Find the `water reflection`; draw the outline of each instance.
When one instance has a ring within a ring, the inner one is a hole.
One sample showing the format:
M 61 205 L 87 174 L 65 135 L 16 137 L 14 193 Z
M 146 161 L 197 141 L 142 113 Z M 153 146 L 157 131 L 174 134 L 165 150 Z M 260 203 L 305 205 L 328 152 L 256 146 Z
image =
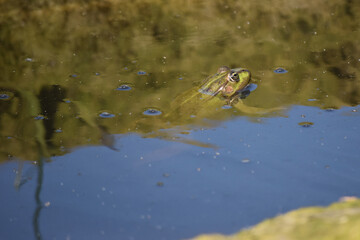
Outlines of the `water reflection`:
M 112 141 L 103 141 L 111 134 L 121 134 L 135 131 L 144 134 L 163 128 L 167 129 L 191 123 L 201 127 L 203 118 L 221 121 L 238 116 L 252 117 L 256 114 L 263 115 L 258 109 L 279 109 L 296 104 L 336 109 L 346 106 L 357 106 L 360 101 L 360 86 L 358 77 L 360 66 L 359 56 L 358 7 L 358 3 L 338 1 L 323 5 L 320 1 L 294 6 L 276 0 L 268 6 L 251 3 L 240 3 L 236 1 L 190 2 L 184 5 L 175 1 L 165 6 L 144 1 L 122 3 L 115 1 L 83 3 L 76 1 L 71 5 L 67 3 L 59 3 L 49 6 L 37 2 L 25 5 L 17 1 L 2 3 L 0 23 L 0 39 L 6 47 L 0 57 L 0 70 L 2 74 L 0 81 L 0 135 L 2 139 L 0 161 L 6 161 L 9 155 L 30 160 L 38 159 L 35 138 L 41 138 L 49 156 L 64 154 L 64 150 L 85 144 L 104 144 L 114 147 Z M 252 72 L 257 88 L 250 96 L 250 90 L 241 97 L 244 103 L 241 109 L 228 109 L 226 104 L 219 105 L 220 112 L 193 104 L 191 111 L 182 112 L 164 121 L 160 121 L 174 111 L 173 100 L 213 73 L 222 65 L 233 67 L 246 67 Z M 160 114 L 159 118 L 149 118 L 143 114 Z M 40 115 L 45 118 L 36 122 L 33 118 Z M 150 105 L 155 112 L 144 111 Z M 274 66 L 289 66 L 285 68 L 278 68 L 274 70 Z M 106 109 L 110 114 L 98 114 Z M 62 134 L 53 134 L 60 128 Z M 127 82 L 119 86 L 119 82 Z

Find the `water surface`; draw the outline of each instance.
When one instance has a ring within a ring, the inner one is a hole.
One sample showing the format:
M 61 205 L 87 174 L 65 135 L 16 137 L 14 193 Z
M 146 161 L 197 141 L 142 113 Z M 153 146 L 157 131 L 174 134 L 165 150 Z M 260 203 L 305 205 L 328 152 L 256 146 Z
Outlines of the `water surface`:
M 155 0 L 131 2 L 124 1 L 88 2 L 37 1 L 25 5 L 19 1 L 5 1 L 0 4 L 0 40 L 3 46 L 0 57 L 0 190 L 5 199 L 1 205 L 0 239 L 183 239 L 210 232 L 232 233 L 284 212 L 305 206 L 326 205 L 346 195 L 360 196 L 358 169 L 360 83 L 359 3 L 339 1 L 327 2 L 319 0 L 297 4 L 276 0 L 266 3 L 243 3 L 236 1 L 171 1 L 167 4 Z M 243 96 L 241 108 L 228 107 L 227 103 L 208 106 L 193 104 L 177 111 L 182 94 L 197 86 L 224 65 L 234 68 L 243 67 L 252 71 L 252 83 L 249 96 Z

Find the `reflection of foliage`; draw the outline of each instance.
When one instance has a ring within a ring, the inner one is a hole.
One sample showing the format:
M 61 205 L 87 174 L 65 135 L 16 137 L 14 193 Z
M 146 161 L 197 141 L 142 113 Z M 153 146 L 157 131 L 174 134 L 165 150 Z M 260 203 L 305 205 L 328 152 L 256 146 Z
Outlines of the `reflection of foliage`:
M 0 137 L 4 139 L 9 136 L 13 138 L 1 144 L 2 160 L 8 153 L 18 152 L 24 159 L 36 159 L 33 152 L 36 131 L 28 111 L 34 105 L 23 97 L 25 91 L 47 111 L 47 119 L 43 121 L 46 131 L 44 140 L 52 155 L 85 142 L 97 144 L 105 126 L 109 133 L 148 132 L 165 127 L 163 123 L 148 119 L 140 114 L 147 107 L 156 107 L 168 113 L 170 100 L 223 65 L 248 67 L 255 77 L 260 78 L 258 90 L 245 101 L 249 105 L 268 108 L 286 104 L 299 104 L 338 108 L 348 105 L 357 105 L 360 101 L 359 70 L 359 20 L 360 4 L 356 1 L 331 1 L 317 0 L 302 2 L 300 7 L 286 0 L 271 1 L 266 4 L 231 0 L 201 1 L 174 1 L 149 0 L 127 1 L 123 0 L 91 1 L 40 0 L 28 2 L 17 0 L 0 2 L 0 41 L 2 48 L 0 52 L 0 88 L 13 89 L 18 94 L 9 101 L 0 101 Z M 133 90 L 129 92 L 115 92 L 115 87 L 124 82 L 132 85 Z M 100 111 L 107 111 L 117 114 L 117 118 L 102 120 L 97 117 Z M 278 66 L 287 68 L 289 73 L 277 76 L 271 71 Z M 54 129 L 62 129 L 62 134 L 54 134 Z M 140 70 L 148 73 L 144 75 L 135 74 Z M 87 113 L 86 117 L 79 110 L 79 106 Z M 72 103 L 63 102 L 63 98 L 70 99 Z M 319 100 L 309 102 L 310 98 Z
M 216 235 L 203 235 L 195 238 L 194 240 L 249 240 L 260 239 L 264 240 L 283 239 L 296 240 L 294 239 L 324 240 L 343 239 L 352 240 L 356 240 L 360 238 L 360 231 L 358 226 L 360 225 L 360 200 L 358 199 L 347 197 L 350 199 L 346 202 L 335 203 L 326 208 L 318 207 L 311 207 L 299 209 L 265 221 L 251 228 L 242 231 L 232 236 Z

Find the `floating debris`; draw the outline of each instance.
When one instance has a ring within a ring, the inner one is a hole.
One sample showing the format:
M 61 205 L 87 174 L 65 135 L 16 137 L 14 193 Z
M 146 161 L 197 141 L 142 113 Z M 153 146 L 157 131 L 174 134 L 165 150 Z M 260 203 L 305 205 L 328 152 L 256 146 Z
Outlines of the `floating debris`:
M 315 124 L 312 122 L 301 122 L 297 124 L 305 128 L 308 128 L 310 127 Z
M 164 185 L 164 183 L 162 182 L 158 182 L 155 184 L 159 187 L 163 187 Z
M 98 115 L 102 118 L 111 118 L 115 117 L 115 115 L 107 112 L 103 112 Z
M 132 89 L 129 85 L 125 84 L 123 85 L 122 85 L 117 88 L 116 89 L 116 90 L 121 91 L 128 91 Z
M 251 161 L 248 159 L 244 159 L 240 161 L 243 163 L 249 163 Z
M 280 67 L 276 69 L 275 68 L 274 73 L 278 73 L 283 74 L 281 73 L 285 73 L 289 72 L 285 69 Z
M 162 114 L 162 112 L 156 109 L 150 108 L 146 110 L 142 113 L 145 115 L 149 115 L 154 116 Z

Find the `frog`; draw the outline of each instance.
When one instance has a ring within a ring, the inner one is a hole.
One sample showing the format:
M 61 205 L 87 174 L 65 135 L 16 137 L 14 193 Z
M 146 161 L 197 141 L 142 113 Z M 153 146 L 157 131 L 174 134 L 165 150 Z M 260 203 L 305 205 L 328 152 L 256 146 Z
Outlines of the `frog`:
M 231 69 L 227 66 L 223 66 L 218 69 L 216 73 L 205 79 L 200 86 L 196 86 L 176 97 L 175 99 L 171 104 L 171 111 L 165 116 L 177 120 L 184 120 L 184 118 L 197 116 L 198 117 L 208 117 L 217 113 L 214 113 L 224 108 L 233 108 L 247 114 L 263 114 L 263 109 L 251 107 L 244 105 L 242 99 L 249 94 L 249 88 L 251 84 L 251 71 L 245 68 L 237 68 Z
M 283 110 L 282 108 L 270 108 L 266 109 L 247 105 L 244 102 L 251 92 L 256 89 L 256 84 L 252 82 L 251 73 L 247 68 L 237 68 L 231 69 L 225 65 L 219 68 L 215 74 L 208 77 L 199 84 L 179 94 L 170 104 L 170 110 L 163 115 L 158 115 L 159 118 L 148 117 L 137 122 L 137 126 L 146 128 L 152 130 L 143 135 L 144 137 L 153 138 L 158 138 L 185 143 L 202 147 L 213 148 L 217 148 L 217 146 L 199 141 L 194 140 L 180 136 L 179 134 L 185 134 L 195 126 L 210 127 L 216 126 L 219 121 L 233 117 L 235 112 L 251 117 L 256 117 L 265 115 Z M 158 127 L 162 131 L 155 131 Z

